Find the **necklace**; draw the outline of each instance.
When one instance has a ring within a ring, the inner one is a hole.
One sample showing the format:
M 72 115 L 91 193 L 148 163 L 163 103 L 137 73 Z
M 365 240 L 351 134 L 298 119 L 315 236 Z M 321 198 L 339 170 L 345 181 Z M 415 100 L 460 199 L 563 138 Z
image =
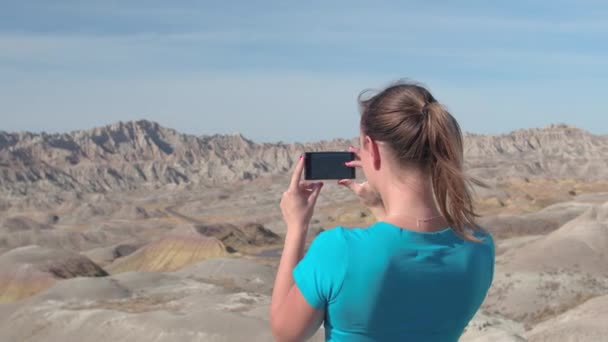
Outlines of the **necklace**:
M 422 218 L 415 217 L 408 215 L 400 213 L 397 213 L 397 215 L 404 216 L 416 220 L 416 228 L 419 229 L 420 227 L 420 223 L 422 222 L 424 223 L 432 221 L 438 218 L 440 218 L 444 217 L 443 215 L 439 215 L 430 217 Z

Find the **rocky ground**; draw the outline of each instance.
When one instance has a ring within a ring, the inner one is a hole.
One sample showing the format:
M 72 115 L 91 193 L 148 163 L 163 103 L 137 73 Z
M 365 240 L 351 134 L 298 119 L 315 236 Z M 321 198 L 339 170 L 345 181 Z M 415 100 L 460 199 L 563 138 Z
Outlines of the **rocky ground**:
M 240 137 L 191 137 L 144 122 L 115 124 L 104 128 L 61 135 L 0 134 L 0 341 L 271 341 L 268 320 L 270 294 L 285 229 L 280 219 L 278 200 L 287 183 L 291 155 L 304 145 L 255 144 Z M 608 158 L 607 139 L 565 126 L 553 126 L 546 129 L 520 131 L 496 137 L 466 135 L 470 171 L 489 183 L 489 188 L 476 188 L 482 223 L 494 234 L 498 246 L 495 279 L 485 303 L 462 337 L 461 341 L 601 341 L 608 336 L 608 265 L 608 178 L 604 167 Z M 322 228 L 364 226 L 375 220 L 349 192 L 331 183 L 323 189 L 309 236 L 310 241 Z M 310 144 L 310 148 L 328 148 L 349 142 L 343 141 Z M 169 167 L 179 171 L 188 180 L 170 177 Z M 132 167 L 140 162 L 142 174 Z M 206 178 L 199 173 L 204 163 Z M 267 167 L 276 161 L 282 167 Z M 322 340 L 322 330 L 313 340 Z M 251 152 L 256 158 L 242 157 Z

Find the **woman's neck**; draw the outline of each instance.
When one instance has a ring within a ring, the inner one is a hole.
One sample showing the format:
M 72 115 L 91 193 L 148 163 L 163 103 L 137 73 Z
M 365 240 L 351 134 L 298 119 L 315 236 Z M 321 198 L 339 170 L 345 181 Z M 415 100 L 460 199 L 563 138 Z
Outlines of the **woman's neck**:
M 401 227 L 423 231 L 433 231 L 443 229 L 449 225 L 442 215 L 435 202 L 430 180 L 426 180 L 422 175 L 411 175 L 399 181 L 387 179 L 385 183 L 381 185 L 382 189 L 378 189 L 381 195 L 385 211 L 385 217 L 381 220 L 395 225 Z

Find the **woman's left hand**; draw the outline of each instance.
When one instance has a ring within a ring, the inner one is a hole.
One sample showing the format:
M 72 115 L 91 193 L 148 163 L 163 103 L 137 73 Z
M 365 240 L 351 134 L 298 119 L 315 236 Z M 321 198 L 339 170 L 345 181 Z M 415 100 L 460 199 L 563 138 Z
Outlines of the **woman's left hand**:
M 315 205 L 323 184 L 322 182 L 316 182 L 312 183 L 306 182 L 301 182 L 301 177 L 304 166 L 304 160 L 301 155 L 299 160 L 296 164 L 289 188 L 283 194 L 280 204 L 282 214 L 288 228 L 294 229 L 302 229 L 304 232 L 307 229 L 313 214 Z

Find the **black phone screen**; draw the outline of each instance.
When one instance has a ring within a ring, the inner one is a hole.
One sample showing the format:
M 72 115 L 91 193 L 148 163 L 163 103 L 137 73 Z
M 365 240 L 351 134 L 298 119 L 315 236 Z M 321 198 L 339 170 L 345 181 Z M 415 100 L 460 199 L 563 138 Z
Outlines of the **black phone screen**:
M 345 166 L 345 162 L 354 160 L 355 155 L 351 152 L 307 152 L 305 155 L 305 180 L 312 180 L 345 179 L 355 179 L 355 168 Z

